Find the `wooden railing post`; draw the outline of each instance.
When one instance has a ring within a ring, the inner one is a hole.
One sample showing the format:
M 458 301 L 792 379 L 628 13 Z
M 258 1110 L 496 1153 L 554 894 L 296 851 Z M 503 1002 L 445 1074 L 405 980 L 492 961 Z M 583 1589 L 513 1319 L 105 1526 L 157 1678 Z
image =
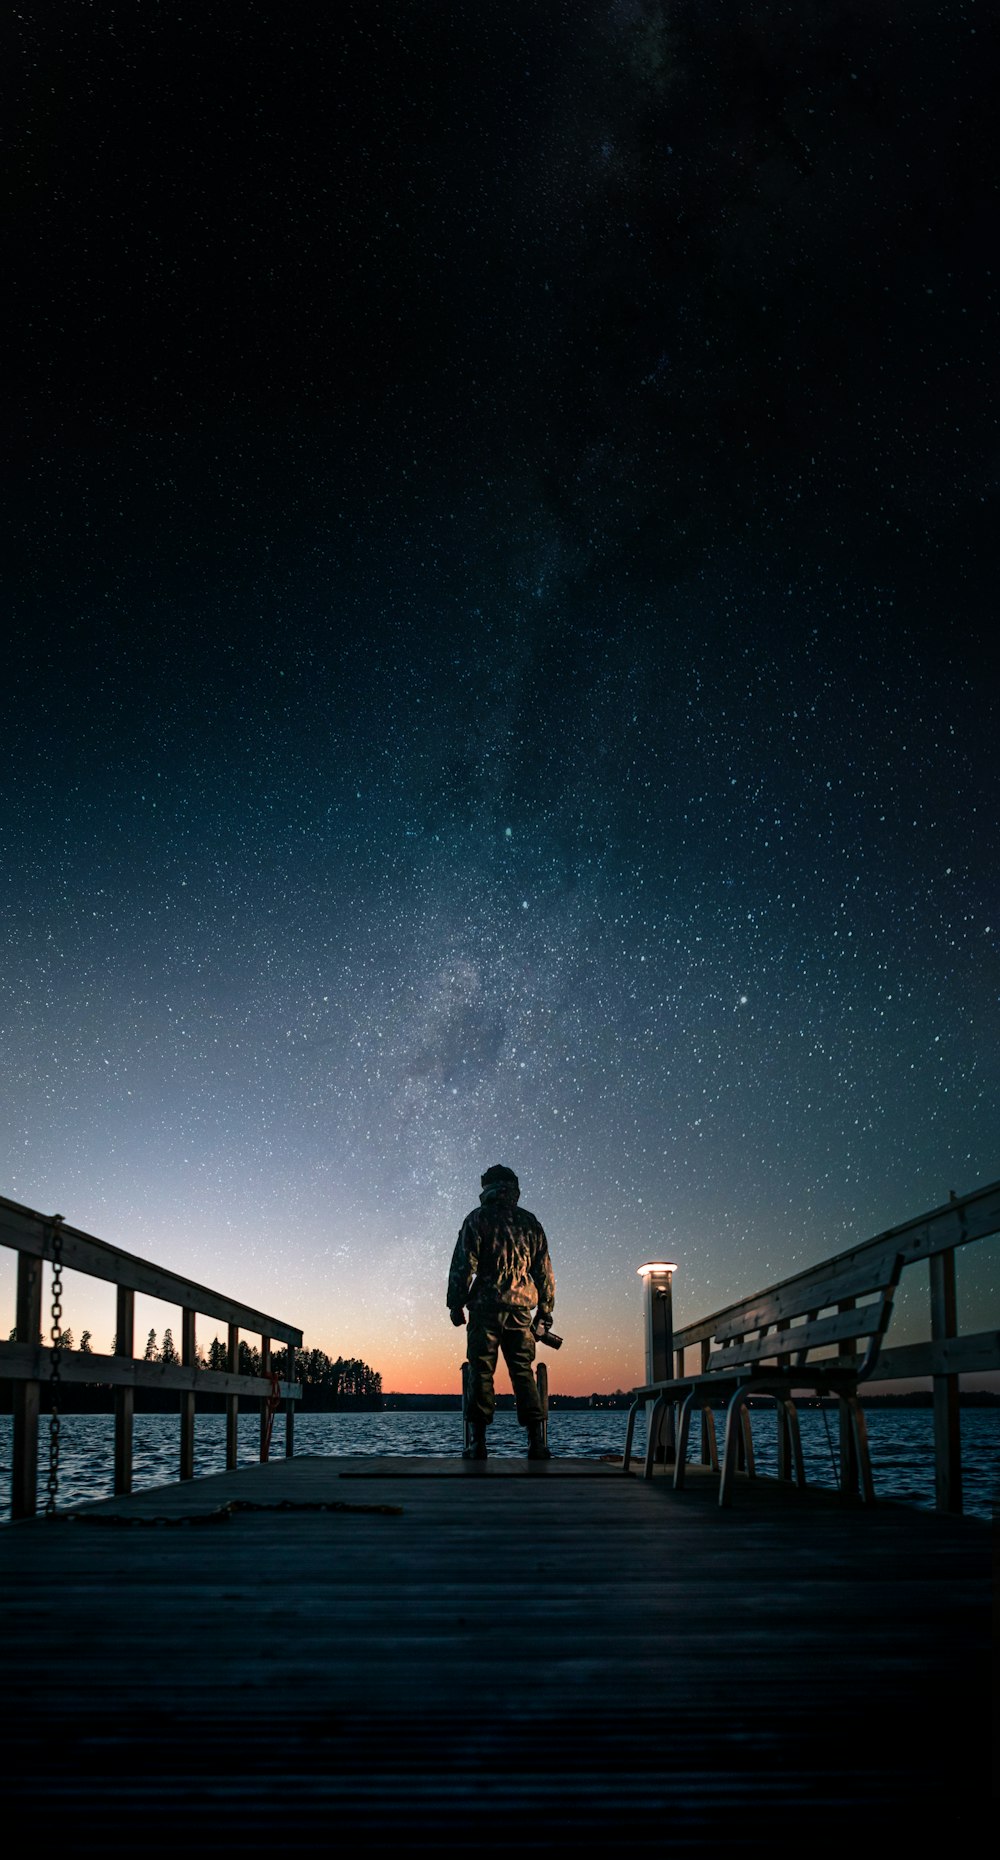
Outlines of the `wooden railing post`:
M 777 1432 L 777 1476 L 780 1480 L 787 1481 L 791 1479 L 792 1457 L 791 1428 L 788 1414 L 784 1401 L 779 1401 L 775 1404 Z M 776 1326 L 777 1331 L 786 1331 L 790 1326 L 790 1319 L 781 1319 Z
M 718 1470 L 718 1456 L 714 1420 L 714 1416 L 710 1408 L 706 1407 L 701 1410 L 700 1422 L 701 1450 L 701 1464 Z M 711 1338 L 704 1338 L 699 1345 L 699 1366 L 701 1374 L 707 1372 L 711 1351 Z
M 114 1491 L 116 1495 L 128 1494 L 132 1491 L 133 1450 L 134 1388 L 120 1385 L 115 1392 L 114 1479 Z M 134 1358 L 134 1309 L 135 1295 L 132 1289 L 118 1286 L 116 1301 L 116 1316 L 115 1355 L 130 1359 Z
M 844 1401 L 838 1402 L 839 1422 L 840 1478 L 842 1493 L 853 1494 L 858 1491 L 859 1471 L 857 1447 L 850 1409 Z M 849 1297 L 838 1302 L 837 1312 L 847 1312 L 856 1309 L 856 1298 Z M 843 1355 L 854 1358 L 857 1354 L 857 1340 L 849 1340 L 841 1346 Z
M 226 1395 L 226 1462 L 227 1470 L 236 1469 L 238 1454 L 238 1418 L 239 1400 L 238 1395 Z M 228 1327 L 228 1367 L 231 1374 L 239 1374 L 239 1327 L 231 1322 Z
M 194 1478 L 194 1448 L 195 1394 L 193 1390 L 182 1390 L 180 1398 L 180 1467 L 179 1476 L 182 1481 Z M 182 1362 L 185 1366 L 194 1367 L 196 1362 L 196 1315 L 194 1310 L 185 1307 L 182 1311 Z
M 36 1379 L 15 1382 L 13 1397 L 13 1438 L 11 1511 L 13 1519 L 35 1516 L 37 1507 L 37 1478 L 39 1403 L 40 1385 Z M 17 1342 L 37 1346 L 41 1328 L 42 1296 L 42 1261 L 28 1254 L 18 1253 L 16 1304 Z
M 548 1411 L 549 1407 L 548 1384 L 548 1368 L 544 1362 L 539 1362 L 536 1368 L 536 1382 L 540 1401 L 541 1413 L 542 1439 L 547 1446 L 548 1438 Z
M 936 1509 L 959 1514 L 963 1507 L 959 1393 L 958 1374 L 934 1373 L 933 1380 Z M 932 1347 L 957 1336 L 957 1304 L 954 1248 L 930 1256 L 931 1330 Z
M 288 1398 L 286 1402 L 285 1427 L 285 1449 L 287 1458 L 294 1457 L 294 1422 L 296 1403 L 294 1399 Z M 294 1343 L 288 1342 L 286 1346 L 286 1381 L 290 1386 L 295 1380 L 295 1367 L 296 1349 Z
M 260 1401 L 260 1444 L 259 1455 L 261 1463 L 267 1459 L 269 1450 L 268 1429 L 268 1398 L 262 1397 Z M 268 1377 L 270 1373 L 270 1363 L 271 1341 L 269 1337 L 261 1335 L 260 1371 L 261 1377 Z

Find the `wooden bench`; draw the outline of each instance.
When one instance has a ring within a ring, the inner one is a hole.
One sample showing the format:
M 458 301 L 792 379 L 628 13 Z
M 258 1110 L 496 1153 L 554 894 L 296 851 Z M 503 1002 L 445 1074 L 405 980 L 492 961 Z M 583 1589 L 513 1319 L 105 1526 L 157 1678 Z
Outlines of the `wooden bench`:
M 752 1476 L 754 1467 L 749 1401 L 766 1395 L 776 1404 L 779 1434 L 778 1473 L 804 1487 L 806 1482 L 795 1396 L 800 1390 L 818 1396 L 835 1396 L 840 1406 L 840 1486 L 845 1493 L 860 1490 L 865 1503 L 875 1501 L 865 1422 L 858 1391 L 873 1367 L 888 1327 L 903 1259 L 887 1251 L 864 1261 L 856 1258 L 845 1270 L 810 1273 L 727 1309 L 702 1347 L 702 1369 L 638 1388 L 628 1418 L 623 1464 L 629 1470 L 635 1423 L 640 1406 L 651 1401 L 644 1475 L 650 1479 L 667 1409 L 678 1408 L 674 1488 L 683 1487 L 691 1418 L 701 1413 L 703 1459 L 719 1470 L 713 1409 L 727 1409 L 718 1504 L 731 1505 L 735 1475 L 742 1463 Z

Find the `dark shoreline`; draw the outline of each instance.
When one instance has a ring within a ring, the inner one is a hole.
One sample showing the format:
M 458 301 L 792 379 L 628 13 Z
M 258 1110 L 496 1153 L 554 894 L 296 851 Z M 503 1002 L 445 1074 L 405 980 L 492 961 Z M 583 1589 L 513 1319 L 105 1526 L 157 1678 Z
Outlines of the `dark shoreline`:
M 460 1410 L 461 1398 L 453 1394 L 414 1395 L 390 1392 L 382 1397 L 381 1411 Z M 627 1412 L 631 1404 L 631 1395 L 619 1399 L 614 1397 L 566 1396 L 558 1393 L 550 1396 L 549 1409 Z M 866 1394 L 861 1390 L 865 1409 L 885 1408 L 932 1409 L 934 1392 L 929 1389 L 896 1394 Z M 1000 1391 L 984 1390 L 960 1391 L 960 1405 L 975 1408 L 1000 1407 Z M 820 1399 L 804 1395 L 797 1404 L 801 1408 L 836 1407 L 836 1397 Z M 514 1411 L 514 1396 L 497 1392 L 496 1409 Z M 751 1406 L 771 1406 L 768 1397 L 751 1398 Z
M 462 1398 L 456 1393 L 421 1394 L 389 1393 L 380 1398 L 348 1397 L 326 1402 L 309 1397 L 297 1404 L 297 1414 L 382 1412 L 459 1412 Z M 114 1391 L 107 1385 L 63 1387 L 59 1411 L 64 1414 L 114 1414 Z M 552 1410 L 626 1413 L 630 1405 L 629 1397 L 575 1397 L 558 1394 L 549 1399 Z M 897 1395 L 874 1394 L 863 1397 L 866 1410 L 930 1410 L 933 1405 L 933 1392 L 917 1390 Z M 135 1413 L 177 1414 L 180 1406 L 177 1393 L 135 1390 Z M 968 1408 L 1000 1408 L 1000 1391 L 968 1390 L 960 1393 L 960 1406 Z M 198 1397 L 198 1413 L 225 1413 L 225 1397 L 206 1395 Z M 12 1383 L 8 1380 L 0 1381 L 0 1415 L 12 1414 Z M 835 1398 L 803 1397 L 799 1408 L 836 1407 Z M 497 1392 L 497 1411 L 514 1411 L 513 1395 Z M 40 1385 L 40 1406 L 42 1414 L 50 1413 L 48 1384 Z M 257 1397 L 243 1399 L 240 1412 L 253 1413 L 260 1407 Z M 770 1406 L 766 1396 L 758 1404 Z

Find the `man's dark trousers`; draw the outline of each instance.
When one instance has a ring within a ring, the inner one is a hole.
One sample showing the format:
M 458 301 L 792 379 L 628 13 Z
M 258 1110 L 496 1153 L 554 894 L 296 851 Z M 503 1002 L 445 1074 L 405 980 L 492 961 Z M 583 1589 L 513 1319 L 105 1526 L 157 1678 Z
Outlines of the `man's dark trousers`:
M 467 1354 L 472 1373 L 467 1415 L 470 1422 L 492 1422 L 495 1407 L 494 1374 L 501 1350 L 509 1372 L 516 1402 L 518 1421 L 524 1427 L 542 1418 L 541 1403 L 533 1370 L 536 1348 L 530 1312 L 523 1309 L 495 1307 L 470 1311 L 467 1330 Z

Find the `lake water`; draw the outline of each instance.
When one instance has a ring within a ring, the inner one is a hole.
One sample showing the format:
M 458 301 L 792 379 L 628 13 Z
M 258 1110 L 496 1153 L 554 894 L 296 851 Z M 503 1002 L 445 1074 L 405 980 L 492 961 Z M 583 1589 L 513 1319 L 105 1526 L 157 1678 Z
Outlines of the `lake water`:
M 461 1413 L 394 1411 L 383 1413 L 301 1415 L 295 1420 L 296 1453 L 339 1457 L 360 1455 L 455 1456 L 462 1450 Z M 934 1503 L 933 1422 L 930 1410 L 872 1410 L 867 1415 L 877 1496 L 929 1509 Z M 62 1418 L 59 1509 L 110 1495 L 113 1488 L 113 1417 L 72 1414 Z M 963 1409 L 961 1416 L 966 1514 L 989 1520 L 1000 1498 L 1000 1409 Z M 558 1408 L 549 1414 L 549 1441 L 553 1456 L 594 1457 L 623 1451 L 627 1414 L 621 1411 Z M 175 1482 L 179 1452 L 179 1421 L 175 1415 L 138 1415 L 134 1423 L 134 1488 L 139 1490 Z M 837 1416 L 833 1411 L 805 1409 L 800 1416 L 807 1475 L 812 1484 L 833 1487 Z M 195 1476 L 225 1469 L 225 1416 L 197 1416 L 195 1438 Z M 525 1436 L 512 1412 L 499 1413 L 490 1432 L 491 1455 L 516 1458 L 525 1451 Z M 776 1431 L 773 1415 L 759 1410 L 753 1418 L 757 1469 L 764 1474 L 776 1472 Z M 12 1421 L 0 1417 L 0 1519 L 9 1519 Z M 259 1415 L 240 1415 L 239 1464 L 252 1464 L 258 1457 Z M 39 1508 L 43 1506 L 48 1463 L 47 1419 L 41 1418 Z M 280 1415 L 275 1424 L 274 1458 L 283 1455 L 284 1423 Z M 636 1431 L 636 1452 L 644 1451 L 644 1430 L 641 1418 Z

